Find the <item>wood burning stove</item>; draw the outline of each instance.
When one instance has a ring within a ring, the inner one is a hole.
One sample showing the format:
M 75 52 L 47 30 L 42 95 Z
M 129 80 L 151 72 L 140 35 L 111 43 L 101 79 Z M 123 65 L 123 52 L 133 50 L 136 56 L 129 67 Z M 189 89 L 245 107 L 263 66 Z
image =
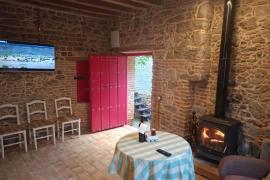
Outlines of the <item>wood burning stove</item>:
M 208 115 L 200 118 L 200 121 L 199 126 L 197 132 L 197 154 L 198 154 L 212 160 L 217 161 L 218 161 L 226 155 L 237 154 L 237 147 L 238 129 L 240 122 L 233 119 L 225 118 L 217 118 L 212 115 Z
M 209 115 L 201 117 L 199 122 L 199 126 L 197 129 L 197 154 L 212 160 L 218 161 L 226 155 L 235 154 L 237 153 L 237 147 L 238 129 L 240 122 L 236 120 L 225 117 L 226 108 L 227 88 L 229 73 L 230 66 L 231 48 L 231 40 L 233 13 L 234 6 L 233 3 L 234 0 L 226 0 L 225 3 L 224 10 L 223 25 L 221 42 L 218 75 L 216 97 L 215 115 Z

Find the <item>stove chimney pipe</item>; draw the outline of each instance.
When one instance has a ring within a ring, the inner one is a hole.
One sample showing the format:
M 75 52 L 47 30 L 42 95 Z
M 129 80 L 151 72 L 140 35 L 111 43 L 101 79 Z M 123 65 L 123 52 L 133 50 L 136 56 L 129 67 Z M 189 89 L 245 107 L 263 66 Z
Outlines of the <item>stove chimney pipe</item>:
M 233 15 L 234 5 L 233 0 L 225 0 L 223 23 L 221 42 L 219 63 L 218 74 L 217 85 L 216 96 L 215 117 L 220 118 L 225 118 L 227 92 L 227 88 L 229 75 L 230 66 L 231 50 L 232 28 L 233 30 Z

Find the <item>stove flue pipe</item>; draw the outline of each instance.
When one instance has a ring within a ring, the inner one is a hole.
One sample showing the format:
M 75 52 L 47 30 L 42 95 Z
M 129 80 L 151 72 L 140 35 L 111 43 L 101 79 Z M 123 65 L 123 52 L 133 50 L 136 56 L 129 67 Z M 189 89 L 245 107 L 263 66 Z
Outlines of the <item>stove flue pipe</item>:
M 234 0 L 225 0 L 223 23 L 221 42 L 220 51 L 219 63 L 218 74 L 217 85 L 216 96 L 215 117 L 220 118 L 225 118 L 226 107 L 227 103 L 226 104 L 228 80 L 230 68 L 231 50 L 231 45 L 232 47 L 231 41 L 232 37 L 233 21 L 233 17 L 234 13 L 233 12 L 235 8 L 234 5 Z

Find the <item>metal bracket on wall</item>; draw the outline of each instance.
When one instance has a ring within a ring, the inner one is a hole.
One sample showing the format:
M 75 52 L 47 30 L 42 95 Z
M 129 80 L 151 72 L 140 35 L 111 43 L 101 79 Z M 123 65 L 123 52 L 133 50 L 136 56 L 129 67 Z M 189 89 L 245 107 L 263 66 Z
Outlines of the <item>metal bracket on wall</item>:
M 83 76 L 74 76 L 74 80 L 85 80 L 85 77 Z

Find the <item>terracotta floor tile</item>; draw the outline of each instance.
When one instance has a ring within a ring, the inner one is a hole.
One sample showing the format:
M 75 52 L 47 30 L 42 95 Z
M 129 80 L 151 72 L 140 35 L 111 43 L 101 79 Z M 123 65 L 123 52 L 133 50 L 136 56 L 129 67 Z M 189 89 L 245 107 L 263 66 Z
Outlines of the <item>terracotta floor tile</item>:
M 108 175 L 108 166 L 113 156 L 115 145 L 119 138 L 129 133 L 133 132 L 132 129 L 126 126 L 92 134 L 83 135 L 79 138 L 75 137 L 67 137 L 66 142 L 57 141 L 56 147 L 50 142 L 45 141 L 38 145 L 38 149 L 36 152 L 31 145 L 29 148 L 29 152 L 25 153 L 22 148 L 13 148 L 11 152 L 7 149 L 5 160 L 0 160 L 0 180 L 14 179 L 19 180 L 79 180 L 117 180 L 122 179 L 116 175 Z M 198 176 L 198 180 L 205 180 L 203 179 Z
M 96 179 L 100 180 L 105 179 L 120 179 L 116 176 L 110 176 L 107 171 L 108 169 L 108 165 L 113 155 L 115 144 L 120 137 L 131 132 L 133 132 L 130 130 L 123 127 L 93 134 L 82 135 L 80 138 L 70 138 L 69 136 L 65 142 L 58 141 L 55 146 L 45 140 L 38 145 L 38 149 L 36 152 L 33 148 L 33 144 L 29 146 L 29 152 L 25 153 L 22 148 L 14 148 L 11 150 L 7 149 L 6 154 L 6 158 L 3 160 L 0 159 L 0 180 L 14 179 L 23 180 L 30 180 L 34 179 L 36 180 L 51 179 L 55 180 L 68 179 Z

